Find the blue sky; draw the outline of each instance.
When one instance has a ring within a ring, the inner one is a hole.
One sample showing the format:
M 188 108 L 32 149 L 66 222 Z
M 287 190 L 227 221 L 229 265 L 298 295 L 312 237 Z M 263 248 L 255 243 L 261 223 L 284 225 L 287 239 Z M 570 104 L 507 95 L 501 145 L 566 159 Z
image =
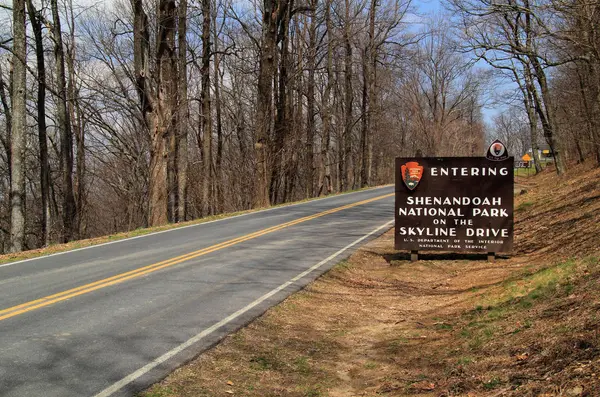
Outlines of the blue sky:
M 433 14 L 445 12 L 444 6 L 440 3 L 444 0 L 414 0 L 413 4 L 415 7 L 415 11 L 422 17 L 428 18 L 427 17 Z M 485 123 L 492 129 L 493 124 L 493 118 L 502 111 L 506 109 L 498 105 L 489 105 L 484 107 L 482 111 Z M 502 90 L 511 88 L 509 83 L 505 85 L 502 85 L 497 89 Z M 476 63 L 478 67 L 488 68 L 484 61 Z

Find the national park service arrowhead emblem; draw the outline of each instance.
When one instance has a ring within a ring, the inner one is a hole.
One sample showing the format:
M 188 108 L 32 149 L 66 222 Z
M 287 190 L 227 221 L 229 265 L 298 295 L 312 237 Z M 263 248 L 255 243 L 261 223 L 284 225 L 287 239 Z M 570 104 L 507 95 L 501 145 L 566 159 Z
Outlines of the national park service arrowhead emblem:
M 499 140 L 495 140 L 489 147 L 486 154 L 486 158 L 493 161 L 502 161 L 508 158 L 509 156 L 508 152 L 504 144 Z
M 410 190 L 414 190 L 423 176 L 423 166 L 420 166 L 418 162 L 414 161 L 411 161 L 401 166 L 402 178 L 405 184 Z

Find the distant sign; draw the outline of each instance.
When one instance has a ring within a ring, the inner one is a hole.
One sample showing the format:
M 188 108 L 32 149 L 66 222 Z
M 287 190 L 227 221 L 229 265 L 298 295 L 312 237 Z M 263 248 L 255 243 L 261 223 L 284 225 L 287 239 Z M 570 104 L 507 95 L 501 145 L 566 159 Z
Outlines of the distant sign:
M 532 160 L 532 159 L 527 152 L 525 155 L 523 155 L 521 159 L 525 162 L 528 162 Z
M 530 168 L 530 162 L 528 161 L 515 161 L 514 164 L 514 168 Z
M 513 245 L 513 230 L 514 160 L 511 156 L 503 160 L 490 161 L 486 158 L 447 157 L 443 158 L 396 158 L 395 250 L 425 251 L 432 250 L 488 252 L 511 252 Z

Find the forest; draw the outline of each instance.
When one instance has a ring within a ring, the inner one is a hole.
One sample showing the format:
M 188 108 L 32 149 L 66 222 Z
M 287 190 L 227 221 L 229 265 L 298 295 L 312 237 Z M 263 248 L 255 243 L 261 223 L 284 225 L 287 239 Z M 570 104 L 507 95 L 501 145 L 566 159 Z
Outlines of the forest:
M 482 156 L 492 137 L 502 139 L 517 158 L 531 148 L 536 172 L 542 171 L 537 149 L 546 144 L 553 155 L 553 166 L 559 175 L 568 174 L 570 164 L 587 161 L 600 165 L 600 4 L 594 0 L 445 0 L 434 13 L 409 0 L 114 0 L 91 3 L 75 0 L 6 0 L 0 4 L 0 172 L 0 253 L 14 252 L 140 228 L 180 222 L 221 213 L 256 208 L 393 182 L 395 156 Z M 487 121 L 484 114 L 495 110 Z

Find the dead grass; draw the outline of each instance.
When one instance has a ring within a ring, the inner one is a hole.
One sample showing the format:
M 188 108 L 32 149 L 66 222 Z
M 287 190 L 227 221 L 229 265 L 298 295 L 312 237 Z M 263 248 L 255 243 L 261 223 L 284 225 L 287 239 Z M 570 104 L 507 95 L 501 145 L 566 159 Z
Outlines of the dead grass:
M 82 240 L 73 241 L 68 243 L 60 244 L 54 244 L 43 248 L 15 253 L 0 255 L 0 264 L 12 262 L 39 257 L 73 250 L 125 239 L 182 227 L 199 224 L 252 212 L 252 210 L 240 212 L 216 215 L 203 218 L 191 221 L 165 225 L 156 227 L 135 229 L 135 230 L 105 236 Z
M 516 255 L 489 264 L 482 256 L 463 256 L 438 254 L 422 255 L 423 260 L 412 264 L 405 255 L 393 250 L 393 235 L 391 231 L 367 245 L 301 292 L 292 296 L 249 325 L 147 391 L 142 396 L 332 396 L 600 396 L 600 196 L 600 170 L 579 166 L 561 179 L 548 171 L 522 182 L 528 192 L 516 198 Z

